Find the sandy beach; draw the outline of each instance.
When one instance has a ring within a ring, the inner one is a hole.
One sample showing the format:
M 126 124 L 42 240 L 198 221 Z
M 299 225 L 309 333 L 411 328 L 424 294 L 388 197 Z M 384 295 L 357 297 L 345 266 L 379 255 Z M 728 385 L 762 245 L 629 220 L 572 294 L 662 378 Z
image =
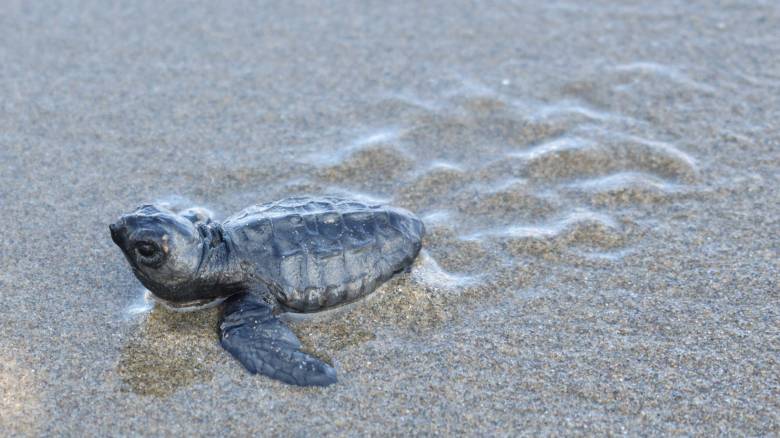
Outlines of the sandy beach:
M 780 434 L 780 7 L 773 1 L 693 3 L 683 1 L 633 2 L 347 2 L 226 2 L 194 4 L 135 1 L 119 6 L 95 1 L 5 2 L 0 15 L 0 203 L 3 219 L 0 258 L 0 436 L 275 435 L 290 436 L 465 435 L 480 436 L 599 435 L 770 436 Z M 389 203 L 417 212 L 428 228 L 423 252 L 410 272 L 394 278 L 365 300 L 333 311 L 289 320 L 305 347 L 337 368 L 339 383 L 326 388 L 298 388 L 249 373 L 219 345 L 216 329 L 220 309 L 176 314 L 150 302 L 108 233 L 108 224 L 141 203 L 153 201 L 174 207 L 205 206 L 223 218 L 250 205 L 299 194 L 331 194 Z

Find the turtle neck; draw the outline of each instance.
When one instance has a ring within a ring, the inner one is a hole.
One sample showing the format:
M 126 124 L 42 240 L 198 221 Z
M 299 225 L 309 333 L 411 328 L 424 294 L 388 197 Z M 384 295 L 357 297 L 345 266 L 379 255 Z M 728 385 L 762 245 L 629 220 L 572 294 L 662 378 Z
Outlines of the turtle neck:
M 198 228 L 203 240 L 203 250 L 200 263 L 196 271 L 193 286 L 208 295 L 227 295 L 243 290 L 246 276 L 240 265 L 233 256 L 234 251 L 229 238 L 225 234 L 221 225 L 215 221 L 207 224 L 201 224 Z

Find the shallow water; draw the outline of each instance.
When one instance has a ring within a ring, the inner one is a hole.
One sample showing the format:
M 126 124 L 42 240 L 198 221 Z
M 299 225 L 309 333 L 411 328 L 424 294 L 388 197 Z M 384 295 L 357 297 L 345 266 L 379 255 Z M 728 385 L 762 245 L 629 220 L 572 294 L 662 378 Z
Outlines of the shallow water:
M 73 434 L 86 427 L 93 434 L 397 434 L 635 433 L 764 435 L 780 432 L 780 323 L 778 319 L 780 128 L 780 9 L 772 2 L 734 2 L 705 7 L 664 0 L 651 7 L 630 3 L 520 2 L 373 4 L 340 2 L 325 5 L 237 3 L 182 7 L 140 2 L 108 9 L 103 3 L 9 4 L 0 16 L 0 197 L 6 224 L 0 244 L 0 289 L 5 300 L 0 335 L 0 433 Z M 340 384 L 324 389 L 300 389 L 246 373 L 217 343 L 218 308 L 182 315 L 149 302 L 110 238 L 106 225 L 138 204 L 152 200 L 179 207 L 205 206 L 221 219 L 249 205 L 297 194 L 337 194 L 400 205 L 421 215 L 429 232 L 413 272 L 396 277 L 365 300 L 326 313 L 289 319 L 306 348 L 335 365 Z

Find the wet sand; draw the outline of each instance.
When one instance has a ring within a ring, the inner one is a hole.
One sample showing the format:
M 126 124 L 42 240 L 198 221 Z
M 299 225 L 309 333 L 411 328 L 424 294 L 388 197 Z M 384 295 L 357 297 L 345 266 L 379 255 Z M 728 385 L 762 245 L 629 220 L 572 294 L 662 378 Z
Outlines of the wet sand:
M 585 7 L 573 2 L 441 2 L 397 4 L 337 1 L 326 5 L 233 3 L 207 6 L 134 2 L 120 7 L 98 2 L 10 2 L 0 11 L 0 200 L 4 221 L 0 250 L 0 289 L 4 302 L 0 331 L 0 435 L 258 435 L 470 434 L 477 435 L 599 434 L 770 435 L 780 433 L 779 297 L 780 250 L 780 8 L 773 2 L 727 2 L 706 7 L 664 0 L 651 7 L 621 2 L 594 2 Z M 110 238 L 106 224 L 140 203 L 152 200 L 177 206 L 202 205 L 224 217 L 248 205 L 296 194 L 339 194 L 394 203 L 421 214 L 429 230 L 424 252 L 410 273 L 399 276 L 353 307 L 290 321 L 306 348 L 334 364 L 340 377 L 337 386 L 301 389 L 249 374 L 218 345 L 215 327 L 220 309 L 180 315 L 150 304 Z

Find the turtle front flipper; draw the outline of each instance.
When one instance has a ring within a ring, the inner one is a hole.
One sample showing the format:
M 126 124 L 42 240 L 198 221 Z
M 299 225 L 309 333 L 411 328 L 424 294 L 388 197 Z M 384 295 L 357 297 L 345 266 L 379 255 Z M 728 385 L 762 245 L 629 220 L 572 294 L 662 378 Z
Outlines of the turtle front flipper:
M 252 294 L 239 294 L 227 299 L 223 316 L 219 327 L 222 346 L 244 365 L 247 370 L 253 373 L 260 373 L 283 382 L 303 386 L 325 386 L 337 382 L 335 369 L 322 361 L 301 351 L 299 341 L 290 329 L 274 316 L 270 305 Z

